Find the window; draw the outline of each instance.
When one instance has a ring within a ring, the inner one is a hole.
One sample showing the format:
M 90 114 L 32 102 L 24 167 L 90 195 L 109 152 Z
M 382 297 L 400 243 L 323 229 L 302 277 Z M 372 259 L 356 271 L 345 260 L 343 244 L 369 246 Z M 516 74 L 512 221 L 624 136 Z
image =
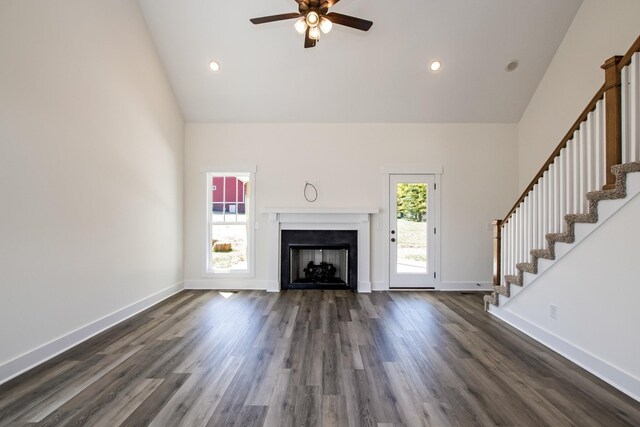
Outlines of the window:
M 227 274 L 250 275 L 253 270 L 252 250 L 253 234 L 252 202 L 253 198 L 251 192 L 252 173 L 207 172 L 206 176 L 207 186 L 207 234 L 206 257 L 206 272 L 216 274 Z

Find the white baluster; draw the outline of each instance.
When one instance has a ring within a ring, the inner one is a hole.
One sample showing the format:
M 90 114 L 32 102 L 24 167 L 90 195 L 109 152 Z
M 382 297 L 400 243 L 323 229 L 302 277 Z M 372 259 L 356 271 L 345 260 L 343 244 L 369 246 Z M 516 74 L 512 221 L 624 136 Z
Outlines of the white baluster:
M 560 156 L 558 159 L 558 197 L 557 199 L 559 216 L 558 217 L 558 227 L 557 232 L 560 233 L 564 231 L 564 215 L 566 214 L 567 198 L 567 163 L 566 159 L 567 155 L 567 149 L 565 148 L 561 150 Z
M 631 141 L 631 147 L 630 160 L 636 162 L 640 161 L 640 53 L 636 53 L 633 57 L 630 67 L 630 80 L 631 84 L 630 91 L 630 104 L 629 119 L 631 124 L 629 137 Z
M 519 261 L 519 249 L 521 240 L 520 225 L 520 220 L 519 209 L 514 213 L 513 220 L 514 246 L 513 251 L 512 274 L 515 274 L 515 266 Z
M 579 195 L 580 191 L 580 172 L 579 165 L 580 151 L 580 147 L 578 142 L 575 138 L 572 142 L 572 181 L 573 185 L 572 190 L 572 209 L 569 213 L 579 213 L 580 209 Z
M 508 223 L 504 223 L 501 227 L 501 260 L 500 279 L 500 283 L 503 283 L 503 278 L 506 273 L 507 275 L 506 270 L 508 263 L 509 240 L 508 231 Z
M 521 204 L 518 210 L 517 222 L 518 226 L 518 232 L 517 230 L 518 238 L 518 246 L 517 250 L 516 259 L 517 263 L 522 262 L 522 254 L 524 245 L 524 241 L 523 210 L 523 205 Z
M 520 262 L 525 262 L 526 258 L 525 254 L 529 243 L 528 222 L 529 222 L 528 212 L 529 196 L 526 196 L 523 202 L 522 209 L 522 228 L 523 242 L 520 254 Z
M 516 239 L 516 245 L 515 252 L 514 265 L 520 262 L 520 256 L 523 236 L 522 229 L 521 225 L 522 225 L 521 205 L 516 213 L 515 222 L 516 231 L 515 229 Z M 514 269 L 514 275 L 516 270 Z
M 515 266 L 518 261 L 517 256 L 518 252 L 519 238 L 520 240 L 519 231 L 518 221 L 517 210 L 512 217 L 513 224 L 512 229 L 513 227 L 513 238 L 512 259 L 511 270 L 513 275 L 515 270 Z
M 538 213 L 539 193 L 540 185 L 539 183 L 534 186 L 531 197 L 532 198 L 531 209 L 530 216 L 531 214 L 531 242 L 528 253 L 530 259 L 530 253 L 531 249 L 538 248 L 538 226 L 539 220 Z
M 533 188 L 529 193 L 529 203 L 527 206 L 527 215 L 529 218 L 529 228 L 527 228 L 527 233 L 529 236 L 529 243 L 525 249 L 525 259 L 528 263 L 531 257 L 530 252 L 534 245 L 533 240 L 533 231 L 535 228 L 536 219 L 534 215 L 533 216 L 534 211 L 535 197 L 535 192 Z M 535 184 L 533 187 L 535 188 Z
M 573 138 L 574 148 L 574 175 L 575 179 L 574 186 L 574 207 L 572 213 L 576 213 L 576 214 L 581 212 L 581 197 L 580 195 L 582 191 L 581 169 L 582 141 L 580 127 L 574 134 L 574 140 Z
M 545 236 L 549 231 L 550 225 L 553 221 L 553 207 L 551 203 L 551 199 L 550 190 L 552 183 L 552 171 L 553 163 L 545 174 L 545 178 L 542 197 L 542 201 L 543 201 L 541 209 L 543 220 L 541 229 L 540 233 L 541 241 L 541 249 L 546 247 L 546 243 Z
M 507 259 L 510 261 L 506 267 L 506 274 L 512 274 L 512 269 L 514 264 L 513 251 L 514 246 L 515 242 L 513 235 L 514 234 L 513 229 L 513 220 L 511 219 L 508 225 L 508 231 L 509 245 L 507 255 Z
M 538 210 L 537 214 L 539 222 L 538 237 L 538 243 L 537 248 L 540 249 L 544 248 L 544 237 L 546 228 L 552 213 L 549 209 L 547 197 L 547 189 L 549 181 L 549 173 L 548 171 L 543 174 L 542 183 L 541 181 L 540 185 L 541 190 L 539 195 Z
M 508 259 L 509 257 L 509 263 L 507 267 L 508 274 L 512 275 L 513 267 L 515 264 L 514 252 L 516 244 L 515 233 L 514 221 L 515 221 L 513 214 L 509 221 L 509 240 L 510 242 Z
M 506 262 L 508 262 L 507 256 L 508 250 L 508 235 L 506 226 L 501 226 L 501 239 L 500 256 L 501 264 L 499 274 L 499 283 L 502 284 L 504 279 Z
M 530 251 L 533 246 L 532 238 L 533 220 L 532 214 L 533 196 L 532 192 L 529 194 L 527 205 L 527 219 L 526 228 L 525 232 L 527 237 L 527 243 L 524 249 L 523 259 L 525 263 L 530 261 Z
M 586 193 L 589 191 L 588 186 L 589 165 L 588 160 L 588 139 L 586 138 L 588 126 L 586 122 L 583 122 L 580 127 L 580 160 L 579 158 L 580 170 L 579 178 L 580 184 L 579 199 L 580 213 L 587 213 L 587 204 Z
M 557 200 L 558 194 L 558 171 L 557 166 L 558 158 L 556 158 L 554 162 L 550 167 L 550 177 L 548 189 L 548 196 L 551 215 L 549 224 L 545 234 L 549 233 L 553 233 L 557 232 L 557 227 L 559 215 L 559 204 Z
M 538 235 L 537 239 L 538 245 L 537 244 L 536 249 L 542 248 L 542 244 L 544 233 L 544 222 L 547 214 L 544 210 L 544 199 L 545 195 L 544 191 L 544 187 L 547 181 L 545 177 L 547 173 L 546 172 L 542 174 L 542 181 L 538 183 L 538 211 L 536 212 L 536 216 L 538 224 Z
M 621 144 L 622 148 L 621 159 L 623 164 L 630 162 L 631 150 L 630 127 L 631 126 L 630 119 L 630 111 L 631 107 L 630 90 L 631 86 L 630 77 L 630 67 L 628 66 L 621 69 L 621 132 L 622 130 L 621 139 Z
M 574 156 L 573 151 L 573 142 L 572 140 L 568 142 L 566 149 L 565 167 L 566 189 L 566 210 L 565 215 L 573 212 L 573 202 L 574 186 L 573 188 L 574 180 L 574 167 L 573 160 Z
M 518 261 L 517 258 L 518 243 L 519 239 L 518 232 L 518 218 L 514 213 L 512 229 L 513 241 L 511 260 L 512 260 L 510 267 L 510 274 L 515 275 L 515 266 Z
M 588 116 L 587 125 L 586 141 L 587 161 L 587 192 L 594 191 L 597 189 L 596 185 L 597 165 L 595 159 L 596 144 L 595 137 L 595 128 L 596 122 L 595 115 L 592 111 Z
M 601 190 L 605 183 L 606 171 L 606 163 L 605 148 L 606 144 L 605 131 L 605 114 L 604 101 L 600 100 L 597 104 L 597 131 L 598 145 L 597 143 L 598 150 L 598 154 L 599 164 L 598 171 L 599 177 L 598 188 Z
M 537 244 L 536 249 L 540 249 L 544 247 L 543 241 L 544 241 L 543 237 L 544 235 L 545 223 L 549 220 L 550 212 L 546 209 L 548 209 L 546 197 L 546 187 L 548 180 L 548 172 L 543 173 L 543 181 L 539 185 L 539 189 L 537 203 L 537 210 L 536 214 L 537 220 Z
M 524 243 L 521 256 L 522 262 L 527 262 L 527 256 L 526 256 L 530 242 L 530 233 L 529 235 L 530 223 L 529 208 L 531 203 L 530 196 L 525 199 L 524 212 L 523 230 L 524 236 Z
M 526 202 L 526 212 L 525 235 L 525 242 L 526 242 L 523 255 L 524 262 L 529 262 L 529 252 L 532 245 L 532 236 L 531 232 L 533 225 L 533 219 L 531 215 L 531 209 L 533 202 L 533 193 L 534 192 L 530 191 L 527 197 Z

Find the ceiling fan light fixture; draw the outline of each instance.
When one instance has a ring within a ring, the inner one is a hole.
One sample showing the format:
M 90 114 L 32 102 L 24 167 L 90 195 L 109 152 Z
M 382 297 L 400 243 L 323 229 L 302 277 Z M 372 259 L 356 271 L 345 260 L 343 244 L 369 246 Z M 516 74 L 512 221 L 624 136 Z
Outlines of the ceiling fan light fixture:
M 317 27 L 320 21 L 320 18 L 317 12 L 313 11 L 310 11 L 306 16 L 306 23 L 309 27 L 313 28 Z
M 309 28 L 309 38 L 316 41 L 320 39 L 320 29 L 317 27 L 319 26 L 317 26 Z
M 324 17 L 323 16 L 320 20 L 319 26 L 322 33 L 326 34 L 330 32 L 332 28 L 333 24 L 330 20 Z
M 301 18 L 295 22 L 294 26 L 296 30 L 299 34 L 304 34 L 308 26 L 304 17 Z
M 334 24 L 348 27 L 362 31 L 368 31 L 373 24 L 373 22 L 363 19 L 338 13 L 330 12 L 328 10 L 340 0 L 295 0 L 298 5 L 298 12 L 287 13 L 251 18 L 250 22 L 255 25 L 286 20 L 295 20 L 294 27 L 299 34 L 304 34 L 304 48 L 310 48 L 315 47 L 320 38 L 322 33 L 326 34 L 330 32 Z

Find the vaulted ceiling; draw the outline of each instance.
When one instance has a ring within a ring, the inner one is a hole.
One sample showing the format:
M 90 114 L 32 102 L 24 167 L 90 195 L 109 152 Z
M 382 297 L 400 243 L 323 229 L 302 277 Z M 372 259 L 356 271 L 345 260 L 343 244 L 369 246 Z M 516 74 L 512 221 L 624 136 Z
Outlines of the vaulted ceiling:
M 336 25 L 330 33 L 323 36 L 315 48 L 304 49 L 302 36 L 293 29 L 295 19 L 253 26 L 249 18 L 297 11 L 295 0 L 138 0 L 186 120 L 190 122 L 393 122 L 438 123 L 474 122 L 513 123 L 518 122 L 580 5 L 579 0 L 340 0 L 331 11 L 372 20 L 373 26 L 367 33 Z M 504 70 L 511 60 L 519 60 L 519 67 L 511 73 Z M 219 62 L 222 68 L 216 73 L 209 71 L 208 64 L 213 60 Z M 439 72 L 430 72 L 429 65 L 434 59 L 442 62 Z

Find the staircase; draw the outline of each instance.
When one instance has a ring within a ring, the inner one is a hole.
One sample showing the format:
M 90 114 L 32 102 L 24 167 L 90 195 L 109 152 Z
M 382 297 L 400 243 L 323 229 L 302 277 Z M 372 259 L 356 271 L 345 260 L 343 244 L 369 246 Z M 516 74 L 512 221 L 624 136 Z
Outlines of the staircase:
M 530 284 L 536 279 L 525 280 L 525 273 L 536 275 L 542 273 L 539 268 L 539 260 L 559 261 L 561 257 L 556 254 L 556 243 L 577 244 L 575 228 L 576 224 L 597 224 L 590 229 L 586 231 L 580 240 L 595 230 L 602 219 L 598 209 L 600 201 L 625 199 L 640 194 L 640 185 L 635 185 L 631 195 L 627 192 L 627 175 L 631 173 L 640 172 L 640 162 L 633 162 L 622 165 L 617 165 L 613 167 L 614 176 L 616 176 L 616 185 L 614 189 L 597 191 L 587 193 L 586 197 L 589 203 L 588 213 L 582 214 L 566 214 L 564 227 L 566 231 L 562 233 L 550 233 L 546 235 L 546 249 L 532 249 L 530 262 L 516 264 L 517 275 L 505 275 L 503 284 L 495 285 L 492 294 L 484 297 L 485 310 L 489 310 L 491 304 L 495 306 L 499 305 L 499 295 L 509 299 L 515 296 L 510 286 L 515 285 L 522 287 Z M 621 208 L 625 204 L 619 203 L 613 210 Z M 553 263 L 546 263 L 544 270 L 546 271 Z M 562 255 L 566 254 L 569 250 L 564 250 Z
M 520 287 L 530 284 L 538 273 L 540 260 L 550 260 L 545 263 L 547 268 L 559 260 L 556 243 L 574 244 L 576 239 L 575 224 L 596 224 L 591 231 L 598 227 L 600 202 L 607 200 L 621 200 L 627 198 L 627 175 L 640 171 L 640 36 L 625 55 L 612 57 L 604 63 L 605 82 L 582 113 L 504 219 L 494 221 L 494 285 L 492 294 L 484 297 L 485 309 L 508 303 L 519 292 L 514 292 L 513 285 Z

